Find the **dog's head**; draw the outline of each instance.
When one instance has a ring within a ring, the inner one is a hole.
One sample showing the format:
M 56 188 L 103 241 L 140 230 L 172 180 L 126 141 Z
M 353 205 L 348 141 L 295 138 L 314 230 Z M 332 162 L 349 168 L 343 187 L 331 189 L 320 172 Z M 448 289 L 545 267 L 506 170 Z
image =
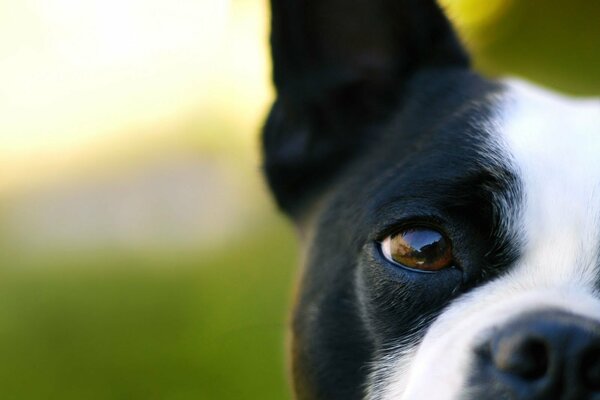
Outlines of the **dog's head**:
M 484 79 L 470 69 L 469 60 L 442 12 L 432 0 L 272 0 L 272 44 L 277 98 L 264 129 L 265 172 L 280 207 L 296 222 L 304 245 L 304 266 L 293 318 L 292 359 L 296 394 L 299 399 L 600 399 L 600 106 L 597 102 L 568 99 L 517 81 L 496 82 Z

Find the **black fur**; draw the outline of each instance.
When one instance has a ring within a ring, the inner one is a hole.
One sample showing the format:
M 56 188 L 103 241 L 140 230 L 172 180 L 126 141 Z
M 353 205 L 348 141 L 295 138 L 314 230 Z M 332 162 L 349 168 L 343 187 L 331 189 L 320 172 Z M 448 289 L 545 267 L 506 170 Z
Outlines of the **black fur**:
M 294 313 L 292 349 L 295 393 L 298 399 L 363 399 L 371 364 L 392 348 L 421 338 L 430 321 L 455 297 L 502 272 L 514 259 L 515 237 L 507 236 L 498 223 L 498 198 L 520 197 L 519 183 L 508 167 L 494 164 L 482 157 L 480 145 L 489 141 L 489 133 L 483 125 L 494 116 L 493 94 L 503 89 L 469 71 L 467 57 L 436 3 L 426 0 L 373 1 L 309 0 L 272 0 L 273 13 L 272 36 L 274 75 L 278 96 L 264 130 L 265 172 L 279 205 L 303 228 L 308 253 Z M 377 242 L 398 227 L 413 222 L 435 225 L 443 229 L 455 244 L 456 266 L 435 274 L 425 274 L 396 267 L 382 258 Z
M 390 117 L 390 113 L 402 102 L 404 85 L 416 71 L 429 67 L 468 67 L 468 59 L 445 18 L 435 3 L 428 0 L 272 0 L 272 35 L 273 75 L 277 90 L 277 98 L 264 129 L 265 172 L 281 207 L 288 212 L 298 213 L 340 169 L 358 151 L 373 140 L 373 133 Z
M 370 363 L 404 342 L 419 340 L 428 324 L 453 298 L 500 273 L 513 261 L 517 255 L 504 250 L 518 247 L 507 238 L 498 225 L 495 199 L 500 196 L 519 195 L 519 187 L 511 172 L 485 163 L 477 148 L 477 143 L 485 142 L 487 133 L 470 122 L 490 115 L 492 105 L 481 102 L 481 95 L 499 89 L 468 73 L 456 71 L 423 73 L 415 84 L 418 89 L 398 117 L 375 138 L 375 142 L 348 166 L 319 208 L 312 229 L 317 233 L 312 241 L 294 321 L 294 343 L 296 386 L 301 394 L 298 398 L 317 399 L 362 399 Z M 443 227 L 453 242 L 456 261 L 455 267 L 435 274 L 424 274 L 399 268 L 386 261 L 379 252 L 377 242 L 398 227 L 411 222 L 425 223 Z M 429 109 L 442 111 L 432 112 L 430 120 L 422 117 Z

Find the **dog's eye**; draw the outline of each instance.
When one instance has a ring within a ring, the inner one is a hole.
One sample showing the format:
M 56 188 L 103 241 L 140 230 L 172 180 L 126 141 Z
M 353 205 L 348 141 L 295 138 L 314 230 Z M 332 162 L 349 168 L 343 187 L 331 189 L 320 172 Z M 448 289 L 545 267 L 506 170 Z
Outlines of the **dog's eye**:
M 390 261 L 405 267 L 422 271 L 435 272 L 450 266 L 453 260 L 452 248 L 449 240 L 445 235 L 438 231 L 428 228 L 420 227 L 402 230 L 385 238 L 381 243 L 381 249 L 384 256 Z

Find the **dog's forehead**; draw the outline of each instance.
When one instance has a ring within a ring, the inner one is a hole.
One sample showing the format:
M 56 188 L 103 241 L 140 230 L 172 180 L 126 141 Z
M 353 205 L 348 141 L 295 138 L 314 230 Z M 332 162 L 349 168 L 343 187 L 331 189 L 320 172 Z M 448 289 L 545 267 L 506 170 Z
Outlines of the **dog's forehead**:
M 501 104 L 500 121 L 497 125 L 500 151 L 505 153 L 504 159 L 514 170 L 520 181 L 523 194 L 520 223 L 512 228 L 522 230 L 524 244 L 522 266 L 536 271 L 528 271 L 527 276 L 538 277 L 543 276 L 546 280 L 575 278 L 586 280 L 598 280 L 596 268 L 600 238 L 600 103 L 595 100 L 581 100 L 564 97 L 517 80 L 505 82 L 507 89 Z

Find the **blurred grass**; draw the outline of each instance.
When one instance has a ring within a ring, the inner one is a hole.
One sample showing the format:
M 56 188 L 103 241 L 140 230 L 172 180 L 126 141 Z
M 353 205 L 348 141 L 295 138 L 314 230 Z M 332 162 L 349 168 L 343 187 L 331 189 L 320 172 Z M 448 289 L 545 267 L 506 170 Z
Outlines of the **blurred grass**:
M 600 15 L 600 3 L 587 0 L 555 1 L 547 0 L 491 0 L 487 3 L 476 0 L 439 0 L 448 10 L 453 17 L 466 43 L 473 53 L 477 69 L 491 76 L 513 75 L 522 77 L 548 87 L 571 94 L 585 96 L 597 96 L 600 92 L 600 54 L 597 49 L 600 35 L 600 26 L 597 22 Z
M 295 250 L 289 230 L 277 224 L 267 231 L 231 246 L 208 259 L 200 253 L 171 254 L 107 253 L 57 256 L 45 260 L 42 270 L 38 261 L 2 260 L 6 267 L 0 273 L 0 398 L 5 399 L 278 399 L 288 398 L 284 362 L 285 313 Z

